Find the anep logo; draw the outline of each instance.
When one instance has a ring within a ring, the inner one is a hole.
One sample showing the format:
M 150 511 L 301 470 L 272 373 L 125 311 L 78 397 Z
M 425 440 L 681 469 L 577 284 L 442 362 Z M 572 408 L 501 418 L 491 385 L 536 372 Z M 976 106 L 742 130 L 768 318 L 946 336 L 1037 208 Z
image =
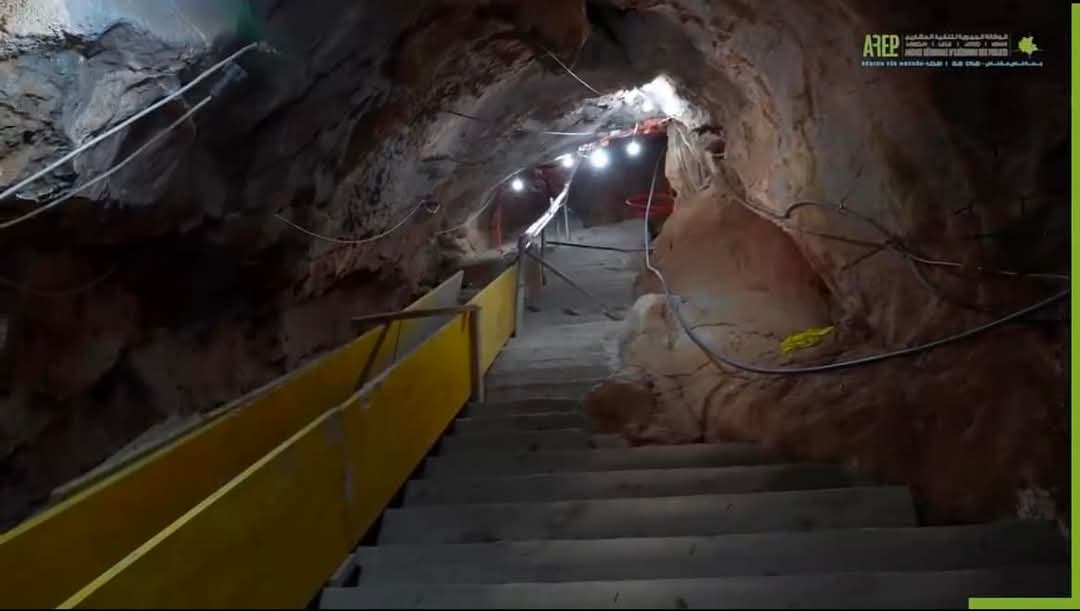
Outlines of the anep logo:
M 893 34 L 867 34 L 864 39 L 863 58 L 886 57 L 897 57 L 900 44 L 900 39 L 899 35 Z

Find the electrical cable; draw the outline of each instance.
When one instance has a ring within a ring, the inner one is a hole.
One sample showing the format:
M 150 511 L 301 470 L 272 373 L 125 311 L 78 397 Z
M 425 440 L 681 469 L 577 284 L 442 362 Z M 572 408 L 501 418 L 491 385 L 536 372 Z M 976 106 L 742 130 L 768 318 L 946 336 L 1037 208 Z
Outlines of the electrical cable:
M 415 207 L 396 224 L 392 227 L 376 235 L 358 239 L 353 239 L 337 238 L 320 234 L 307 229 L 289 220 L 276 212 L 273 216 L 295 229 L 314 238 L 334 243 L 355 245 L 369 243 L 380 239 L 389 235 L 401 227 L 408 221 L 421 209 L 428 203 L 425 199 Z M 432 214 L 436 213 L 437 209 L 428 212 Z
M 814 366 L 781 368 L 750 365 L 714 352 L 693 330 L 684 318 L 678 305 L 667 284 L 666 279 L 658 269 L 652 265 L 649 249 L 645 251 L 645 265 L 659 280 L 669 308 L 688 337 L 715 364 L 722 364 L 742 370 L 760 374 L 781 375 L 790 375 L 826 372 L 855 367 L 883 361 L 889 359 L 918 353 L 975 336 L 1012 321 L 1064 299 L 1069 293 L 1068 289 L 1059 292 L 1046 299 L 980 326 L 940 339 L 907 348 L 849 360 Z M 660 163 L 658 158 L 654 171 L 649 199 L 646 205 L 646 219 L 651 208 L 652 196 Z M 644 234 L 646 248 L 648 248 L 650 240 L 647 227 Z
M 42 206 L 20 216 L 0 222 L 0 229 L 6 229 L 37 216 L 57 206 L 90 187 L 104 180 L 124 167 L 146 150 L 182 124 L 199 110 L 212 100 L 212 96 L 208 96 L 193 106 L 176 120 L 145 142 L 132 153 L 118 163 L 101 174 L 76 187 L 54 200 Z
M 525 249 L 524 254 L 538 262 L 539 264 L 553 273 L 576 290 L 599 305 L 603 314 L 612 321 L 623 320 L 611 312 L 607 305 L 606 305 L 591 293 L 575 282 L 569 277 L 547 262 L 527 249 Z
M 560 60 L 554 53 L 549 50 L 545 49 L 546 53 L 571 76 L 597 96 L 602 96 L 603 94 L 586 82 Z
M 517 128 L 517 130 L 527 133 L 532 133 L 544 135 L 562 136 L 571 137 L 595 136 L 597 133 L 596 131 L 586 132 L 570 132 L 546 130 L 532 130 L 524 128 Z
M 979 272 L 987 274 L 1017 277 L 1026 277 L 1069 281 L 1070 276 L 1063 274 L 1039 272 L 1020 272 L 1005 270 L 986 269 L 979 266 L 971 268 Z M 913 253 L 909 253 L 909 258 L 919 263 L 926 265 L 939 266 L 957 268 L 964 268 L 962 264 L 956 262 L 926 259 Z
M 449 109 L 440 109 L 441 112 L 483 123 L 491 124 L 495 124 L 496 122 L 492 120 L 482 118 L 472 115 Z
M 0 201 L 8 198 L 30 183 L 40 178 L 76 156 L 83 151 L 99 143 L 110 136 L 125 128 L 189 90 L 229 63 L 251 50 L 263 46 L 263 43 L 255 42 L 242 48 L 214 65 L 194 78 L 193 80 L 132 116 L 81 145 L 44 168 L 3 191 L 0 195 Z
M 606 246 L 592 245 L 580 243 L 558 241 L 554 240 L 547 240 L 546 243 L 552 245 L 601 250 L 629 253 L 636 253 L 643 252 L 643 249 L 634 249 Z
M 781 215 L 738 195 L 734 195 L 735 199 L 748 208 L 783 224 L 792 219 L 791 213 L 802 207 L 817 207 L 852 217 L 871 226 L 887 239 L 885 247 L 908 259 L 927 265 L 963 268 L 962 264 L 955 262 L 930 259 L 917 254 L 903 244 L 902 240 L 873 219 L 860 214 L 845 206 L 807 200 L 798 201 L 788 206 Z M 1030 273 L 974 267 L 976 271 L 987 274 L 1017 277 L 1030 277 L 1059 280 L 1068 280 L 1069 276 L 1061 274 L 1036 272 Z M 793 227 L 797 231 L 812 233 L 808 230 Z M 838 237 L 819 234 L 823 237 Z
M 70 289 L 58 290 L 45 290 L 29 287 L 0 276 L 0 284 L 8 286 L 33 296 L 55 298 L 68 297 L 88 291 L 110 278 L 117 271 L 117 266 L 113 265 L 109 270 L 100 276 L 82 285 Z
M 949 295 L 929 279 L 919 265 L 942 266 L 956 268 L 964 268 L 962 264 L 954 262 L 929 259 L 914 252 L 904 244 L 902 239 L 871 218 L 860 214 L 846 207 L 806 200 L 796 202 L 788 206 L 782 214 L 777 214 L 766 208 L 755 204 L 736 194 L 735 199 L 748 208 L 774 220 L 789 228 L 802 233 L 864 246 L 874 246 L 875 249 L 857 259 L 855 263 L 860 262 L 867 256 L 878 253 L 882 249 L 888 249 L 900 255 L 908 263 L 915 278 L 925 289 L 939 299 L 956 307 L 983 314 L 994 316 L 994 312 L 985 306 Z M 886 239 L 886 243 L 878 244 L 817 232 L 788 224 L 794 211 L 802 207 L 817 207 L 840 214 L 850 216 L 872 227 Z M 1024 273 L 1005 270 L 991 270 L 976 266 L 976 270 L 986 274 L 1016 277 L 1029 277 L 1059 280 L 1069 280 L 1068 276 L 1050 273 Z
M 496 199 L 496 190 L 503 184 L 519 174 L 525 168 L 519 168 L 503 178 L 490 187 L 485 192 L 485 197 L 489 198 L 482 206 L 467 217 L 462 223 L 441 231 L 435 233 L 436 236 L 440 236 L 454 232 L 466 226 L 477 219 Z M 610 116 L 616 112 L 615 107 L 608 110 L 598 119 L 597 124 L 603 124 Z M 581 164 L 575 164 L 567 182 L 571 182 Z M 592 135 L 598 135 L 599 129 L 591 134 Z
M 519 174 L 523 168 L 519 168 L 498 181 L 484 192 L 484 202 L 481 207 L 468 216 L 462 223 L 441 231 L 435 233 L 436 237 L 454 232 L 466 226 L 476 220 L 496 199 L 496 192 L 499 187 Z

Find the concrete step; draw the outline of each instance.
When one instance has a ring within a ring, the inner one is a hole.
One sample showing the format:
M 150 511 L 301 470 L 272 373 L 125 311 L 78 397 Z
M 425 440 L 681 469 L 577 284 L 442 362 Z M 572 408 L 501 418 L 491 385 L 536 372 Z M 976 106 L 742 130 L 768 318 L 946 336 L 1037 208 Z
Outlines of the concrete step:
M 531 361 L 530 356 L 539 357 L 540 363 L 574 362 L 580 360 L 593 360 L 599 354 L 607 354 L 616 346 L 619 335 L 614 329 L 603 333 L 591 333 L 585 328 L 596 322 L 572 326 L 580 328 L 579 332 L 551 337 L 549 331 L 555 327 L 536 325 L 528 328 L 527 323 L 523 333 L 511 339 L 498 356 L 499 366 L 506 366 L 505 361 L 519 364 L 524 368 L 528 367 Z M 622 321 L 608 321 L 604 324 L 619 325 Z
M 916 524 L 913 506 L 908 490 L 902 487 L 850 487 L 852 488 L 738 494 L 519 503 L 502 503 L 409 507 L 388 510 L 384 515 L 379 540 L 380 545 L 403 543 L 481 543 L 538 539 L 597 539 L 623 537 L 713 536 L 722 534 L 779 531 L 795 531 L 872 526 L 906 526 Z
M 518 384 L 511 386 L 486 388 L 486 400 L 496 402 L 514 401 L 532 399 L 570 399 L 580 401 L 595 386 L 601 381 L 593 379 L 591 380 L 570 380 L 558 384 L 546 383 Z
M 624 306 L 632 303 L 634 299 L 633 285 L 636 277 L 635 273 L 604 271 L 599 274 L 586 275 L 573 270 L 566 270 L 566 274 L 592 294 L 591 298 L 582 294 L 577 290 L 557 277 L 548 276 L 553 280 L 540 291 L 535 293 L 527 300 L 528 304 L 541 309 L 556 307 L 595 307 L 601 304 L 612 306 Z
M 582 410 L 572 412 L 554 412 L 542 414 L 509 415 L 501 416 L 480 416 L 459 418 L 455 421 L 454 428 L 455 433 L 490 433 L 532 431 L 571 428 L 579 428 L 583 430 L 589 428 L 589 420 Z
M 457 433 L 444 438 L 441 455 L 451 455 L 470 452 L 527 452 L 561 450 L 584 450 L 590 447 L 590 435 L 582 428 L 567 428 L 536 431 L 494 432 L 475 432 Z
M 554 412 L 567 412 L 582 411 L 583 407 L 580 400 L 568 399 L 526 399 L 515 401 L 503 401 L 497 402 L 489 400 L 483 404 L 470 408 L 469 416 L 491 416 L 529 414 L 538 414 Z
M 632 446 L 625 438 L 618 434 L 606 433 L 593 433 L 590 440 L 590 446 L 594 448 L 604 449 L 617 448 L 628 448 Z
M 558 346 L 566 340 L 581 340 L 585 338 L 612 337 L 618 334 L 622 323 L 615 321 L 594 321 L 579 324 L 575 323 L 563 325 L 553 325 L 544 329 L 543 335 L 531 336 L 527 338 L 512 338 L 508 348 L 514 348 L 526 344 L 533 346 L 539 345 Z M 627 305 L 625 304 L 610 304 L 614 305 Z
M 868 479 L 842 467 L 823 464 L 781 464 L 771 465 L 736 467 L 638 470 L 532 475 L 507 477 L 456 479 L 443 478 L 414 480 L 407 485 L 406 500 L 408 506 L 439 504 L 541 501 L 744 493 L 784 490 L 831 488 L 869 484 Z
M 550 583 L 521 583 L 494 585 L 398 585 L 366 584 L 357 588 L 330 588 L 324 591 L 320 603 L 325 609 L 444 608 L 466 609 L 563 608 L 829 608 L 967 608 L 969 596 L 1068 596 L 1068 566 L 1033 567 L 926 572 L 866 572 L 792 576 Z
M 615 339 L 603 342 L 597 340 L 579 341 L 570 349 L 566 346 L 535 346 L 522 344 L 512 346 L 519 339 L 513 339 L 499 355 L 489 371 L 514 371 L 535 368 L 544 369 L 572 367 L 578 364 L 586 364 L 598 366 L 612 363 L 614 359 Z M 536 333 L 543 333 L 543 327 L 536 327 Z
M 510 340 L 499 356 L 499 360 L 515 360 L 514 356 L 527 358 L 530 354 L 537 354 L 548 358 L 559 357 L 573 359 L 579 357 L 583 351 L 609 348 L 622 332 L 623 321 L 602 320 L 559 325 L 529 325 L 526 317 L 524 332 Z M 590 304 L 562 303 L 550 307 L 584 307 Z M 626 304 L 612 303 L 607 305 L 615 306 L 628 305 L 629 300 Z
M 549 326 L 570 324 L 575 323 L 598 322 L 610 320 L 599 306 L 586 307 L 580 306 L 551 308 L 543 309 L 539 311 L 527 311 L 525 322 L 526 332 L 531 327 L 545 328 Z M 608 310 L 619 319 L 624 319 L 630 306 L 617 307 L 612 305 Z
M 600 383 L 608 377 L 611 372 L 607 364 L 597 364 L 587 363 L 572 367 L 561 366 L 542 368 L 492 370 L 486 375 L 485 384 L 487 389 L 491 389 L 539 384 L 556 385 L 570 384 L 575 385 Z
M 425 477 L 476 478 L 493 476 L 572 472 L 712 467 L 782 463 L 782 457 L 755 444 L 745 443 L 721 443 L 717 444 L 693 444 L 670 446 L 649 446 L 625 448 L 596 449 L 584 451 L 560 451 L 505 454 L 495 461 L 485 455 L 436 457 L 427 458 L 425 465 Z
M 619 539 L 536 541 L 442 545 L 388 545 L 358 548 L 354 556 L 364 583 L 498 583 L 662 579 L 815 574 L 851 571 L 904 571 L 949 570 L 1066 563 L 1068 543 L 1049 525 L 1015 521 L 971 526 L 843 529 L 798 533 L 745 534 L 708 537 L 630 538 Z

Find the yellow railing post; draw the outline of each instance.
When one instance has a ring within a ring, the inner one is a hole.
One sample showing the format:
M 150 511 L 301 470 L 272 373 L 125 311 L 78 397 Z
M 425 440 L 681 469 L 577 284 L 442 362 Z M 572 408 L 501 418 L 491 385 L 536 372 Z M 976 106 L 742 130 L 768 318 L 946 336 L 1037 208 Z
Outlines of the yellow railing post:
M 483 404 L 485 400 L 485 389 L 482 359 L 482 351 L 480 319 L 482 309 L 478 307 L 467 313 L 468 318 L 471 360 L 470 365 L 470 372 L 472 392 L 470 399 L 474 404 Z

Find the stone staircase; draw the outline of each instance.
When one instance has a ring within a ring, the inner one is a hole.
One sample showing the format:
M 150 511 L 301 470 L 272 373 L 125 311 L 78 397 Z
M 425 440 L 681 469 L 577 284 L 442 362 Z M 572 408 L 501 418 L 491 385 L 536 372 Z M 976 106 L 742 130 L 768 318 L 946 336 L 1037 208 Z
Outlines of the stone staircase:
M 790 461 L 756 444 L 736 443 L 627 447 L 618 437 L 593 434 L 579 400 L 590 386 L 608 375 L 620 324 L 599 318 L 596 305 L 581 301 L 578 294 L 556 284 L 542 293 L 522 335 L 511 340 L 487 375 L 487 403 L 464 412 L 405 489 L 400 506 L 386 510 L 373 545 L 358 546 L 321 595 L 322 608 L 504 608 L 967 607 L 968 596 L 1066 596 L 1068 585 L 1066 543 L 1051 524 L 1017 522 L 954 526 L 920 526 L 909 491 L 905 487 L 877 485 L 843 466 Z M 550 258 L 614 306 L 627 303 L 634 259 L 611 253 L 565 249 Z M 621 246 L 634 244 L 641 224 L 630 227 Z
M 591 322 L 513 340 L 489 375 L 489 402 L 463 415 L 405 490 L 402 506 L 386 511 L 375 545 L 358 547 L 321 598 L 322 608 L 447 608 L 930 607 L 966 607 L 968 596 L 1064 595 L 1067 587 L 1066 543 L 1050 525 L 1018 522 L 921 528 L 907 488 L 877 485 L 843 466 L 793 462 L 754 444 L 730 443 L 620 448 L 618 438 L 590 434 L 588 420 L 576 398 L 595 381 L 581 377 L 602 370 L 603 352 L 587 351 L 572 364 L 552 357 L 548 367 L 521 368 L 531 354 L 545 363 L 545 345 L 572 335 L 577 343 L 593 343 L 616 328 L 614 324 Z

